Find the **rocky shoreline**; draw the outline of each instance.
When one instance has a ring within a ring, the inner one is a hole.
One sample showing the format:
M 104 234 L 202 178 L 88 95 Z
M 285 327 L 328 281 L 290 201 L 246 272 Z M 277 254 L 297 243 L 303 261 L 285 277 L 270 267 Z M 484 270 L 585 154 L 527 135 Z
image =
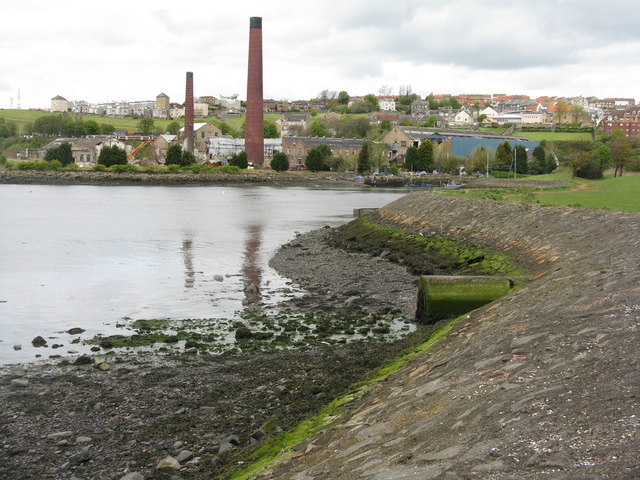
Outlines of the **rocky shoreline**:
M 266 171 L 234 173 L 217 172 L 213 173 L 197 173 L 185 172 L 175 173 L 121 172 L 78 170 L 67 171 L 63 170 L 18 170 L 0 169 L 0 184 L 80 185 L 90 185 L 137 186 L 141 185 L 158 186 L 190 186 L 223 185 L 229 186 L 242 185 L 302 186 L 308 187 L 343 188 L 363 187 L 362 183 L 356 181 L 351 177 L 325 173 L 295 172 L 279 172 Z
M 0 416 L 0 477 L 16 479 L 169 479 L 211 479 L 238 465 L 263 436 L 285 429 L 314 414 L 333 398 L 341 394 L 371 371 L 396 357 L 405 349 L 423 340 L 428 331 L 420 329 L 402 340 L 390 342 L 319 343 L 298 348 L 246 353 L 237 351 L 216 355 L 204 353 L 137 356 L 120 352 L 106 356 L 109 368 L 101 369 L 87 356 L 47 363 L 0 367 L 0 401 L 3 406 Z M 300 313 L 350 311 L 355 318 L 375 318 L 380 315 L 411 320 L 415 301 L 415 278 L 400 265 L 366 255 L 329 248 L 325 242 L 330 229 L 322 229 L 299 237 L 281 249 L 272 261 L 272 266 L 307 290 L 307 295 L 290 300 L 285 308 Z
M 336 189 L 345 188 L 406 188 L 406 185 L 381 181 L 373 187 L 364 183 L 353 175 L 340 174 L 303 172 L 275 172 L 270 170 L 236 173 L 199 173 L 185 172 L 175 173 L 165 172 L 159 173 L 141 172 L 120 172 L 81 170 L 50 170 L 28 170 L 0 169 L 0 184 L 82 185 L 138 186 L 142 185 L 159 186 L 252 185 L 293 186 L 315 187 Z M 568 186 L 565 181 L 550 181 L 520 180 L 477 177 L 465 177 L 464 182 L 467 188 L 544 188 Z M 451 177 L 441 177 L 436 183 L 446 183 Z

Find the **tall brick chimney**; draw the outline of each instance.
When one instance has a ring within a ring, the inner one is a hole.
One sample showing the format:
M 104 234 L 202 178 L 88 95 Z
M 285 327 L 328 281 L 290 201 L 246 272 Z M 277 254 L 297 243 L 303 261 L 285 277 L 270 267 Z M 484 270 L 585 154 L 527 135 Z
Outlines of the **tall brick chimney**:
M 194 109 L 193 86 L 193 72 L 186 72 L 186 88 L 185 111 L 185 116 L 184 137 L 186 141 L 185 146 L 186 151 L 193 153 L 194 149 Z
M 262 58 L 262 17 L 250 17 L 250 29 L 248 63 L 247 101 L 246 106 L 245 139 L 245 149 L 249 161 L 255 164 L 264 165 L 264 134 L 263 111 L 263 81 Z

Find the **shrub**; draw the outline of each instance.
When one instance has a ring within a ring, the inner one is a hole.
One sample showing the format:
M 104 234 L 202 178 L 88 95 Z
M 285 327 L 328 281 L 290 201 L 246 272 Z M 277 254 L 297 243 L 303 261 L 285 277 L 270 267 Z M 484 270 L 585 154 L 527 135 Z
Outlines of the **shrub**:
M 288 157 L 284 152 L 276 152 L 273 158 L 270 163 L 270 167 L 274 170 L 279 172 L 288 170 L 289 166 L 289 162 Z
M 30 170 L 35 168 L 35 162 L 17 162 L 16 164 L 16 168 L 20 170 Z
M 123 165 L 127 164 L 127 155 L 125 151 L 116 145 L 112 146 L 106 146 L 101 149 L 98 159 L 98 163 L 109 167 L 116 165 Z
M 237 154 L 234 154 L 229 161 L 229 165 L 238 167 L 238 168 L 242 169 L 246 169 L 248 166 L 248 160 L 247 155 L 245 151 L 242 151 Z
M 101 164 L 98 164 L 93 167 L 92 168 L 93 171 L 103 171 L 107 170 L 107 168 L 106 166 Z
M 219 167 L 216 170 L 224 173 L 240 173 L 241 169 L 235 166 L 229 165 L 225 166 Z
M 143 171 L 147 173 L 163 173 L 167 172 L 167 168 L 163 166 L 147 166 L 149 167 L 145 167 Z
M 45 161 L 34 161 L 18 162 L 14 165 L 20 170 L 59 170 L 62 166 L 61 162 L 57 160 L 53 160 L 49 161 L 43 160 Z
M 112 165 L 110 168 L 111 171 L 117 173 L 130 172 L 134 172 L 139 171 L 137 167 L 135 165 L 127 164 L 118 164 L 116 165 Z
M 397 166 L 393 165 L 389 167 L 389 173 L 391 173 L 393 175 L 398 176 L 400 172 Z
M 508 178 L 509 176 L 509 172 L 505 171 L 497 170 L 495 170 L 491 172 L 491 175 L 496 178 Z
M 170 164 L 167 168 L 169 172 L 175 173 L 180 172 L 181 168 L 180 169 L 180 165 L 176 164 Z
M 45 155 L 45 160 L 48 161 L 58 160 L 62 165 L 68 165 L 73 163 L 73 159 L 71 143 L 64 142 L 59 145 L 48 150 Z
M 200 166 L 196 164 L 191 164 L 193 165 L 183 166 L 181 169 L 181 171 L 186 172 L 199 173 L 202 171 L 201 170 Z M 189 152 L 184 152 L 187 153 L 191 153 Z
M 191 152 L 184 150 L 186 151 L 182 151 L 181 166 L 188 166 L 196 164 L 196 159 L 195 155 Z

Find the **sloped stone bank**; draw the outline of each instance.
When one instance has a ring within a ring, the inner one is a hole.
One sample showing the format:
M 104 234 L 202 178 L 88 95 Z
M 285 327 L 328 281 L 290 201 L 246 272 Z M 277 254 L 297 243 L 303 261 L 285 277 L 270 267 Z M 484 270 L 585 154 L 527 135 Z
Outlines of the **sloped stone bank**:
M 310 479 L 625 479 L 640 478 L 638 427 L 640 295 L 640 215 L 606 211 L 535 207 L 527 212 L 519 205 L 444 197 L 427 193 L 413 193 L 377 211 L 379 222 L 389 222 L 410 232 L 444 236 L 509 253 L 516 261 L 529 267 L 531 281 L 520 289 L 465 316 L 445 338 L 357 401 L 346 416 L 305 443 L 296 456 L 260 478 L 305 480 Z

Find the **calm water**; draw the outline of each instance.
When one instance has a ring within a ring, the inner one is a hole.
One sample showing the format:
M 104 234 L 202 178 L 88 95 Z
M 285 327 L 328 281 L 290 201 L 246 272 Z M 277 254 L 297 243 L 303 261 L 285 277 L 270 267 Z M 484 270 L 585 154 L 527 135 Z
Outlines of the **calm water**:
M 12 363 L 34 359 L 35 354 L 63 354 L 70 348 L 85 350 L 69 344 L 70 337 L 63 332 L 75 326 L 87 329 L 83 335 L 121 333 L 115 325 L 123 319 L 231 317 L 242 308 L 244 282 L 260 283 L 268 303 L 280 301 L 287 281 L 266 265 L 277 247 L 293 238 L 296 231 L 303 232 L 325 225 L 336 225 L 351 220 L 353 208 L 382 206 L 401 196 L 399 192 L 310 190 L 301 188 L 243 187 L 127 187 L 0 185 L 0 363 Z M 37 334 L 49 339 L 49 345 L 62 342 L 64 349 L 33 349 L 30 342 Z M 14 351 L 15 344 L 22 344 L 22 350 Z

